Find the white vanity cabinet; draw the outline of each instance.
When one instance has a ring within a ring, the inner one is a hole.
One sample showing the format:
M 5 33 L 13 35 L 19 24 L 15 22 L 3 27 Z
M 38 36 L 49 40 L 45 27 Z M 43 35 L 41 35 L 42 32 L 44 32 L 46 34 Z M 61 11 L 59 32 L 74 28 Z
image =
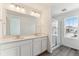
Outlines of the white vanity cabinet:
M 33 53 L 34 57 L 36 55 L 38 55 L 47 50 L 47 37 L 42 37 L 40 38 L 34 39 L 33 42 Z
M 19 54 L 19 47 L 14 44 L 2 44 L 4 45 L 0 45 L 0 56 L 19 56 L 20 52 Z
M 21 46 L 21 56 L 32 56 L 32 40 L 28 40 L 24 42 L 22 42 L 23 44 Z
M 38 39 L 34 39 L 33 42 L 33 54 L 34 56 L 40 54 L 41 52 L 41 38 L 36 38 Z
M 12 42 L 2 43 L 0 46 L 0 56 L 33 56 L 31 55 L 35 56 L 40 54 L 47 50 L 47 36 L 43 36 L 45 37 L 39 37 L 27 39 L 22 40 L 15 42 L 17 41 Z
M 39 37 L 41 38 L 36 38 L 24 41 L 25 42 L 21 42 L 21 48 L 20 46 L 21 50 L 21 56 L 33 56 L 31 55 L 35 56 L 38 55 L 47 50 L 47 37 Z

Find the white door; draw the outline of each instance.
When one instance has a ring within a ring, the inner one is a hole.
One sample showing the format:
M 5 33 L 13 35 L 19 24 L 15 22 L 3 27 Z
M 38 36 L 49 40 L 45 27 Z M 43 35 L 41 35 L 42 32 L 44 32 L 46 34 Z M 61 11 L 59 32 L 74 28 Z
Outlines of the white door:
M 0 51 L 0 56 L 19 56 L 19 47 L 11 47 L 13 48 L 8 48 L 1 50 Z
M 21 46 L 21 56 L 31 56 L 32 54 L 32 40 L 27 40 L 29 41 L 25 41 L 27 42 Z
M 47 49 L 47 37 L 43 38 L 42 39 L 42 52 L 46 51 Z
M 37 39 L 34 39 L 33 42 L 33 55 L 37 55 L 41 53 L 41 38 Z

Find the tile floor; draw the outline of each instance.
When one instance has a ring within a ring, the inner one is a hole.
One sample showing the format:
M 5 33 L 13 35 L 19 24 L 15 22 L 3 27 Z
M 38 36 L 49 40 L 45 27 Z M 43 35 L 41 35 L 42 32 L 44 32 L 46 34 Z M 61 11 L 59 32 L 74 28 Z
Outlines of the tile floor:
M 51 54 L 47 52 L 42 53 L 40 56 L 79 56 L 79 50 L 78 50 L 64 46 L 60 46 L 60 47 L 54 50 Z

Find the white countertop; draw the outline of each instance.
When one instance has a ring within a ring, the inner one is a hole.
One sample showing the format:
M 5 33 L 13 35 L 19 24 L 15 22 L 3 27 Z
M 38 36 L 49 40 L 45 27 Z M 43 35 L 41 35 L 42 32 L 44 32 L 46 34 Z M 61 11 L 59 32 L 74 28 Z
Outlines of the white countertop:
M 0 44 L 2 44 L 12 42 L 25 40 L 37 38 L 44 37 L 48 35 L 36 35 L 38 36 L 34 35 L 30 35 L 32 36 L 21 36 L 20 38 L 12 37 L 4 37 L 6 38 L 2 37 L 0 39 Z

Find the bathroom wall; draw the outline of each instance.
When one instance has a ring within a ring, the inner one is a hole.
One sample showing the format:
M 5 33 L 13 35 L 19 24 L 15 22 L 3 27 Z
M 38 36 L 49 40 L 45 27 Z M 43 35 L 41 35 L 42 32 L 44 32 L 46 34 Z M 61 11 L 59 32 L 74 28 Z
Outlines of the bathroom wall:
M 44 10 L 43 11 L 41 19 L 41 30 L 42 28 L 41 32 L 47 34 L 49 33 L 50 24 L 51 16 L 51 8 L 50 7 Z

